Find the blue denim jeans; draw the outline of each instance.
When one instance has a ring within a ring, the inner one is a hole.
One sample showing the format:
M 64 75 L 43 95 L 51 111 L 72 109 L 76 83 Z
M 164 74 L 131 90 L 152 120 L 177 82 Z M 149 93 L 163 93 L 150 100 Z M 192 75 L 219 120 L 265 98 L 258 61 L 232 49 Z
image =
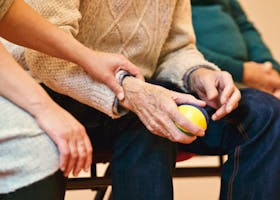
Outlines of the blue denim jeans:
M 205 155 L 215 155 L 228 154 L 228 160 L 223 167 L 222 176 L 220 199 L 253 200 L 275 200 L 280 199 L 280 159 L 279 155 L 280 151 L 280 101 L 272 96 L 253 89 L 245 89 L 240 91 L 242 92 L 242 99 L 238 108 L 226 117 L 216 122 L 211 121 L 204 137 L 198 139 L 190 145 L 180 145 L 178 149 Z
M 255 90 L 249 89 L 242 90 L 242 99 L 238 108 L 226 117 L 216 122 L 210 121 L 208 128 L 204 137 L 198 139 L 189 145 L 177 144 L 163 138 L 151 134 L 132 112 L 118 120 L 113 120 L 101 113 L 84 105 L 78 103 L 67 97 L 55 93 L 47 89 L 51 96 L 66 109 L 68 110 L 84 124 L 91 139 L 95 152 L 106 150 L 111 150 L 114 154 L 111 162 L 113 178 L 113 200 L 168 200 L 173 199 L 172 175 L 175 165 L 176 150 L 192 152 L 205 155 L 217 155 L 228 154 L 228 159 L 223 168 L 220 199 L 253 200 L 280 200 L 280 160 L 279 156 L 280 152 L 280 101 L 270 95 Z M 214 111 L 209 108 L 209 114 Z

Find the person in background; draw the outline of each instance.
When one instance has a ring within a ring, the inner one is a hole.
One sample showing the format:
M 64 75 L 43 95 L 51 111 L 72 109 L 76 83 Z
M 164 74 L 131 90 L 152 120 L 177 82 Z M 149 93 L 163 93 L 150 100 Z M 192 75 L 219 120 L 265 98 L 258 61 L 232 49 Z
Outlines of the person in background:
M 87 172 L 92 162 L 92 146 L 84 128 L 75 118 L 52 100 L 38 83 L 26 73 L 0 43 L 0 150 L 0 200 L 17 200 L 21 199 L 32 200 L 60 200 L 64 199 L 65 179 L 62 175 L 68 176 L 71 170 L 76 177 L 83 168 Z M 121 69 L 141 78 L 139 70 L 122 56 L 92 51 L 81 44 L 75 39 L 48 22 L 21 0 L 0 0 L 0 36 L 17 43 L 76 63 L 83 67 L 92 78 L 109 85 L 122 101 L 124 95 L 122 89 L 114 75 Z
M 168 0 L 154 1 L 124 0 L 120 1 L 112 0 L 103 1 L 99 0 L 33 0 L 27 2 L 51 22 L 92 49 L 104 52 L 121 53 L 140 68 L 147 82 L 138 79 L 128 74 L 122 76 L 121 82 L 126 97 L 119 102 L 106 86 L 93 81 L 77 64 L 65 61 L 28 49 L 24 49 L 24 57 L 31 72 L 39 79 L 52 98 L 80 120 L 87 129 L 96 152 L 104 150 L 112 151 L 111 169 L 112 173 L 112 199 L 117 200 L 173 200 L 173 191 L 172 178 L 177 150 L 209 155 L 228 154 L 228 159 L 223 168 L 220 199 L 263 199 L 278 200 L 280 196 L 279 192 L 280 176 L 280 134 L 279 130 L 280 120 L 280 103 L 278 99 L 266 93 L 251 88 L 238 90 L 230 74 L 221 70 L 214 64 L 207 61 L 195 46 L 195 36 L 191 21 L 191 5 L 189 0 Z M 193 124 L 178 111 L 177 104 L 193 104 L 204 107 L 207 103 L 207 109 L 211 118 L 206 131 Z M 191 133 L 186 135 L 178 129 L 174 121 Z
M 218 1 L 210 0 L 191 0 L 192 8 L 192 18 L 197 40 L 197 46 L 198 48 L 208 60 L 220 66 L 222 70 L 228 71 L 233 77 L 234 81 L 241 84 L 267 92 L 279 98 L 280 98 L 280 65 L 273 57 L 269 49 L 265 44 L 261 37 L 260 33 L 248 19 L 238 0 L 222 0 Z

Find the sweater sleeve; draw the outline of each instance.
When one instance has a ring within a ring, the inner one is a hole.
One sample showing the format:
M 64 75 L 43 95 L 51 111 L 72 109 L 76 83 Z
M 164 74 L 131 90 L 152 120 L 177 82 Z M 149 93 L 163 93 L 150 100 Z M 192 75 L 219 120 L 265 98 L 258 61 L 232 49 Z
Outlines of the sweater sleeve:
M 12 4 L 14 1 L 15 0 L 0 0 L 0 20 L 1 20 L 9 9 Z
M 280 66 L 278 62 L 274 59 L 269 49 L 264 42 L 260 34 L 254 26 L 248 19 L 244 11 L 240 5 L 237 0 L 231 0 L 230 2 L 231 14 L 234 19 L 238 25 L 241 32 L 246 43 L 248 51 L 249 60 L 261 63 L 268 61 L 272 62 L 273 65 L 275 69 L 279 72 L 280 72 Z
M 115 95 L 108 87 L 93 80 L 87 74 L 82 68 L 73 63 L 46 55 L 29 49 L 25 51 L 25 56 L 27 64 L 33 75 L 55 91 L 62 94 L 69 96 L 78 101 L 94 108 L 114 118 L 120 117 L 120 114 L 114 112 L 114 106 Z M 30 5 L 37 11 L 45 17 L 52 23 L 57 25 L 66 32 L 74 37 L 79 33 L 79 21 L 81 18 L 81 14 L 79 11 L 79 0 L 48 0 L 47 2 L 44 0 L 39 0 L 33 1 L 31 0 Z
M 188 81 L 185 79 L 183 80 L 184 76 L 189 73 L 198 68 L 203 67 L 209 68 L 215 70 L 219 70 L 219 68 L 213 64 L 205 60 L 203 56 L 197 49 L 195 45 L 195 37 L 193 28 L 192 24 L 191 13 L 190 0 L 178 0 L 174 11 L 172 24 L 170 30 L 169 35 L 163 47 L 161 54 L 160 60 L 159 67 L 156 73 L 156 79 L 161 80 L 167 81 L 177 85 L 177 86 L 186 91 L 188 91 L 188 85 L 184 84 Z

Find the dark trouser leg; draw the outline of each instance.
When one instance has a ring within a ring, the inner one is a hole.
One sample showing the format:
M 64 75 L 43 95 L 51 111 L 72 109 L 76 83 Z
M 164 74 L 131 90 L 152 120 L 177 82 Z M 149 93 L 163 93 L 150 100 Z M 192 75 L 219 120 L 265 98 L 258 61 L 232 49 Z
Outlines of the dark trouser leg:
M 222 179 L 222 185 L 220 199 L 253 200 L 276 200 L 280 199 L 280 161 L 279 157 L 280 151 L 280 101 L 273 97 L 264 93 L 252 89 L 242 90 L 242 99 L 238 109 L 224 119 L 217 122 L 211 122 L 207 131 L 205 137 L 201 138 L 189 145 L 180 145 L 180 149 L 201 154 L 228 154 L 228 160 L 223 168 Z
M 1 200 L 64 200 L 64 199 L 66 180 L 62 173 L 59 171 L 52 175 L 42 180 L 30 185 L 23 188 L 19 189 L 14 192 L 4 195 L 3 196 Z
M 175 166 L 176 144 L 168 140 L 154 135 L 150 133 L 138 119 L 137 117 L 132 114 L 118 121 L 120 134 L 114 145 L 114 151 L 112 163 L 113 179 L 113 200 L 168 200 L 173 199 L 172 173 Z

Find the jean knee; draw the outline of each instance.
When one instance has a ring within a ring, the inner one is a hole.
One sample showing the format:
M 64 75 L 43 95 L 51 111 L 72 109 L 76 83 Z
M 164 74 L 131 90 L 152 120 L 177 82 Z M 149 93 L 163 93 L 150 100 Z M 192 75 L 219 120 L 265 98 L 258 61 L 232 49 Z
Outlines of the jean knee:
M 269 134 L 279 135 L 277 130 L 280 125 L 280 101 L 272 95 L 253 89 L 245 89 L 241 90 L 242 96 L 239 107 L 234 113 L 234 118 L 239 118 L 240 123 L 244 130 L 249 134 L 249 132 L 254 133 L 264 134 L 271 135 Z

